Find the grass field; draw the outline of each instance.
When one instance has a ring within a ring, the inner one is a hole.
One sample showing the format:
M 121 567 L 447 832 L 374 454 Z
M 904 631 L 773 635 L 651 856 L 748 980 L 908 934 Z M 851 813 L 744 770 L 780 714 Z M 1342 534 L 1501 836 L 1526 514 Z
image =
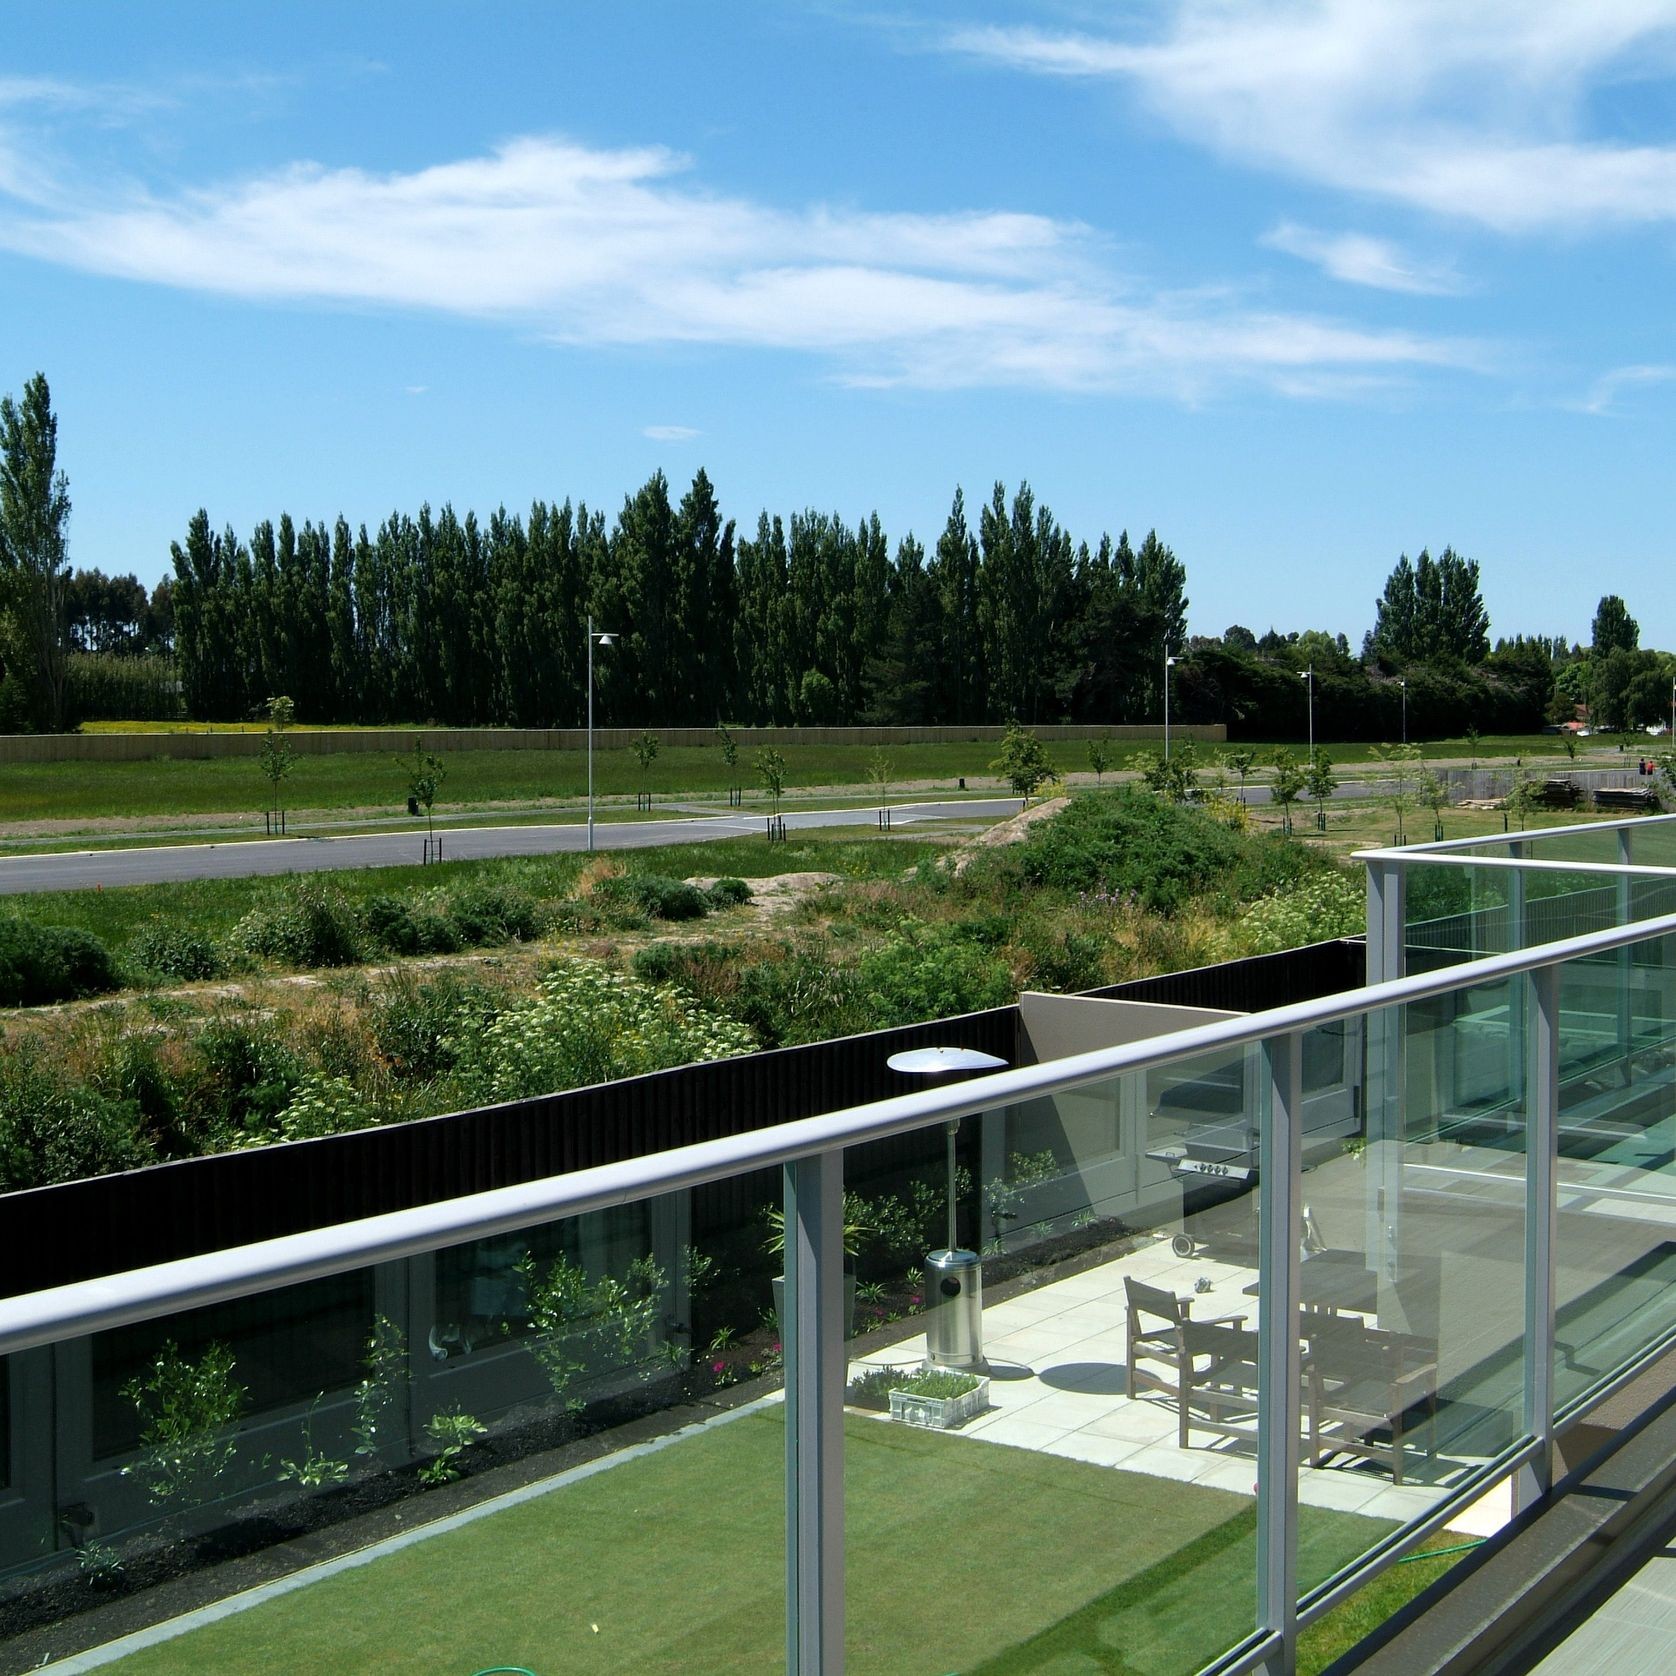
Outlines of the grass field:
M 121 819 L 260 811 L 269 800 L 255 757 L 194 761 L 160 757 L 142 762 L 10 764 L 0 770 L 0 826 L 49 821 Z M 448 751 L 446 733 L 427 734 L 446 762 L 441 809 L 574 801 L 587 794 L 585 751 Z M 397 757 L 377 751 L 298 757 L 283 794 L 287 808 L 298 811 L 388 810 L 398 814 L 406 804 L 407 768 Z M 648 785 L 659 798 L 724 795 L 733 779 L 716 747 L 666 747 L 646 777 L 628 749 L 595 752 L 596 795 L 625 799 Z M 959 780 L 994 785 L 995 744 L 969 743 L 892 746 L 887 752 L 897 796 L 908 786 L 954 789 Z M 869 784 L 874 747 L 814 744 L 784 747 L 788 791 L 817 787 L 860 787 Z M 1422 748 L 1429 760 L 1487 761 L 1559 755 L 1557 737 L 1494 737 L 1469 747 L 1465 740 L 1431 741 Z M 1057 772 L 1088 775 L 1087 747 L 1081 742 L 1047 742 L 1044 747 Z M 1343 773 L 1373 771 L 1378 764 L 1368 745 L 1322 742 Z M 765 803 L 746 749 L 737 770 L 752 808 Z M 1112 767 L 1123 768 L 1142 746 L 1112 745 Z M 1617 761 L 1616 744 L 1607 744 L 1597 762 Z M 1266 759 L 1274 746 L 1252 746 Z
M 0 904 L 0 913 L 18 907 L 40 923 L 78 927 L 96 934 L 119 958 L 131 937 L 155 917 L 207 937 L 224 937 L 255 904 L 295 888 L 295 874 L 276 878 L 222 879 L 45 893 Z M 820 871 L 855 879 L 896 877 L 943 846 L 896 837 L 857 839 L 852 832 L 793 832 L 785 843 L 768 844 L 758 837 L 639 849 L 622 858 L 637 871 L 674 876 L 763 878 L 787 872 Z M 421 870 L 411 867 L 351 869 L 325 875 L 325 881 L 354 905 L 385 893 L 403 895 L 469 880 L 519 888 L 539 901 L 569 895 L 588 856 L 576 854 L 443 863 Z
M 783 1664 L 783 1422 L 774 1412 L 752 1414 L 146 1650 L 109 1667 L 121 1676 L 222 1676 L 228 1671 L 303 1670 L 339 1676 L 390 1670 L 467 1673 L 509 1663 L 548 1676 L 617 1676 L 626 1671 L 712 1676 L 772 1670 Z M 1253 1629 L 1255 1504 L 1234 1494 L 851 1416 L 846 1423 L 847 1668 L 856 1676 L 1048 1676 L 1100 1670 L 1139 1676 L 1183 1676 Z M 1317 1513 L 1301 1532 L 1307 1572 L 1325 1572 L 1359 1554 L 1389 1526 L 1357 1515 Z M 1429 1583 L 1433 1567 L 1408 1567 L 1425 1575 L 1396 1579 L 1399 1595 Z

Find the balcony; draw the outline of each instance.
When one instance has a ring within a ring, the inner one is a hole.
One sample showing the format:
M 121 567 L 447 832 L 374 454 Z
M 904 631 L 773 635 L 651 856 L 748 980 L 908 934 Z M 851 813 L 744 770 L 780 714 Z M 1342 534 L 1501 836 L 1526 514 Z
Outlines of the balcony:
M 1376 1619 L 1550 1494 L 1556 1441 L 1675 1343 L 1676 822 L 1655 819 L 1369 854 L 1368 986 L 1249 1013 L 1086 997 L 1023 997 L 1013 1069 L 653 1153 L 52 1287 L 0 1303 L 7 1469 L 0 1505 L 8 1668 L 155 1670 L 453 1668 L 1026 1672 L 1121 1667 L 1150 1672 L 1318 1669 L 1347 1637 L 1346 1614 Z M 987 1410 L 944 1434 L 844 1405 L 858 1377 L 918 1367 L 951 1311 L 907 1272 L 925 1246 L 944 1244 L 951 1203 L 957 1241 L 982 1253 Z M 786 1231 L 781 1314 L 771 1301 L 770 1200 Z M 845 1248 L 857 1248 L 853 1338 Z

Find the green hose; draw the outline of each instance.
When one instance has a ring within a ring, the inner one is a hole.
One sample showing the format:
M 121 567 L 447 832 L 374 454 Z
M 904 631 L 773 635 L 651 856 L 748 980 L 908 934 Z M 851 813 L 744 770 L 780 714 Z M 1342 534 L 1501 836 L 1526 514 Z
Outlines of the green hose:
M 524 1667 L 504 1666 L 495 1666 L 475 1673 L 475 1676 L 536 1676 Z
M 1487 1539 L 1479 1538 L 1449 1547 L 1419 1551 L 1399 1557 L 1395 1563 L 1400 1564 L 1413 1563 L 1424 1560 L 1447 1556 L 1467 1551 L 1481 1545 Z

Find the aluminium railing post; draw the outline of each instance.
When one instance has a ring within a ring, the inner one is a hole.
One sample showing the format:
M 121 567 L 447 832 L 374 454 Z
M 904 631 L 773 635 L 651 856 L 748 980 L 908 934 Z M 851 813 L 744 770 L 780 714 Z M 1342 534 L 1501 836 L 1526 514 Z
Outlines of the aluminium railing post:
M 1266 1676 L 1293 1676 L 1297 1653 L 1297 1552 L 1302 1380 L 1299 1334 L 1300 1284 L 1302 1109 L 1300 1035 L 1292 1033 L 1263 1041 L 1268 1107 L 1259 1149 L 1259 1317 L 1257 1590 L 1258 1630 L 1279 1639 L 1262 1667 Z
M 1538 1441 L 1537 1453 L 1516 1473 L 1513 1491 L 1515 1513 L 1547 1493 L 1551 1485 L 1553 1464 L 1557 1206 L 1556 1191 L 1559 1085 L 1560 967 L 1547 966 L 1528 973 L 1529 1067 L 1527 1098 L 1524 1383 L 1524 1422 L 1526 1434 Z
M 787 1319 L 781 1322 L 785 1378 L 786 1623 L 788 1676 L 843 1676 L 844 1653 L 843 1396 L 846 1352 L 843 1300 L 842 1153 L 802 1157 L 784 1167 L 784 1296 Z
M 1403 1034 L 1406 1016 L 1403 1008 L 1387 1007 L 1370 1012 L 1365 1019 L 1365 1162 L 1368 1185 L 1364 1222 L 1364 1245 L 1369 1267 L 1381 1276 L 1380 1313 L 1395 1306 L 1396 1255 L 1400 1246 L 1403 1086 Z M 1388 861 L 1369 864 L 1367 977 L 1369 985 L 1393 981 L 1405 975 L 1407 867 Z
M 1524 1099 L 1528 1049 L 1524 1021 L 1525 1011 L 1518 992 L 1521 986 L 1509 985 L 1509 1033 L 1507 1066 L 1510 1100 L 1517 1106 Z M 1527 912 L 1526 874 L 1524 868 L 1508 868 L 1509 951 L 1522 950 L 1530 946 Z M 1515 840 L 1508 845 L 1509 857 L 1517 861 L 1525 858 L 1529 849 L 1524 842 Z
M 1616 1018 L 1618 1039 L 1620 1081 L 1627 1087 L 1631 1079 L 1630 1058 L 1633 1046 L 1632 970 L 1634 950 L 1626 946 L 1617 952 L 1616 963 L 1617 971 Z M 1624 873 L 1616 881 L 1615 901 L 1617 926 L 1629 924 L 1633 910 L 1632 878 Z M 1620 864 L 1626 868 L 1633 865 L 1633 842 L 1631 828 L 1618 828 L 1617 843 Z

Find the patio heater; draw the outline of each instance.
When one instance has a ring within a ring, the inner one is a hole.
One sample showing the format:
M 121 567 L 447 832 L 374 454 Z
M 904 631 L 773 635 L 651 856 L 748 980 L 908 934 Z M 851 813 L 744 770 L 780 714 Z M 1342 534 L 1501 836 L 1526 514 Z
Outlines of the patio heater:
M 978 1253 L 958 1246 L 957 1231 L 956 1157 L 959 1119 L 946 1123 L 947 1235 L 945 1247 L 929 1253 L 926 1260 L 927 1364 L 962 1371 L 984 1366 L 982 1346 L 982 1265 Z M 924 1079 L 953 1077 L 1006 1068 L 1006 1060 L 978 1050 L 954 1047 L 935 1047 L 897 1052 L 886 1061 L 890 1070 Z

